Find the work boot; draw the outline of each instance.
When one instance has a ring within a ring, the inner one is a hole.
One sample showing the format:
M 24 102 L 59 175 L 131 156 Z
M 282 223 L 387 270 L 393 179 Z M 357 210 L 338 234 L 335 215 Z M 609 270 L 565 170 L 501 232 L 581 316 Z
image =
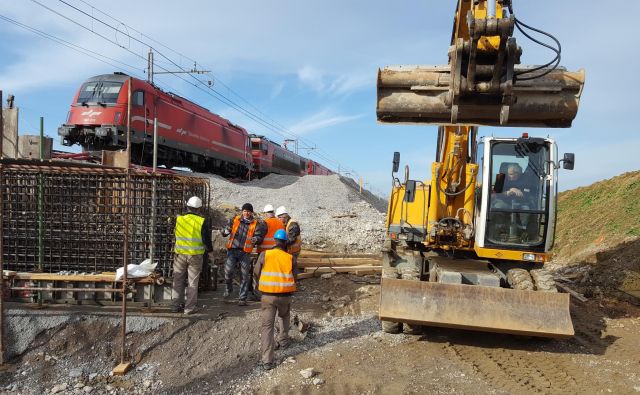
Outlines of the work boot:
M 247 306 L 247 301 L 244 299 L 240 299 L 238 302 L 238 306 Z
M 276 366 L 277 365 L 273 362 L 266 363 L 262 362 L 258 366 L 260 370 L 267 371 L 274 369 Z
M 184 311 L 184 315 L 191 315 L 197 313 L 199 309 L 195 308 L 191 309 L 185 309 Z
M 183 311 L 183 307 L 180 305 L 175 305 L 170 308 L 171 313 L 179 313 Z
M 226 299 L 227 299 L 231 296 L 230 295 L 229 291 L 225 290 L 223 294 L 223 298 Z
M 257 302 L 261 301 L 261 297 L 257 295 L 253 294 L 251 294 L 250 296 L 249 294 L 248 300 L 251 301 Z

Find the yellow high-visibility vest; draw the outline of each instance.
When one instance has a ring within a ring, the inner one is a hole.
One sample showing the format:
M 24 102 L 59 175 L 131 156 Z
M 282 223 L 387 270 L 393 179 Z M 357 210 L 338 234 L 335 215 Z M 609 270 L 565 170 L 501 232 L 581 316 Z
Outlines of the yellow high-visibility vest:
M 293 244 L 288 247 L 288 252 L 291 254 L 295 254 L 300 252 L 301 250 L 302 243 L 301 236 L 301 229 L 300 232 L 296 238 Z M 286 226 L 286 231 L 288 236 L 290 225 L 298 222 L 291 220 L 290 219 Z
M 292 268 L 293 262 L 292 255 L 277 248 L 265 251 L 264 264 L 260 276 L 258 289 L 263 292 L 272 293 L 290 293 L 296 290 L 295 281 Z
M 177 216 L 175 232 L 176 243 L 175 246 L 175 251 L 177 254 L 188 255 L 200 255 L 205 253 L 205 246 L 202 237 L 202 227 L 205 219 L 195 214 L 189 213 L 189 214 Z

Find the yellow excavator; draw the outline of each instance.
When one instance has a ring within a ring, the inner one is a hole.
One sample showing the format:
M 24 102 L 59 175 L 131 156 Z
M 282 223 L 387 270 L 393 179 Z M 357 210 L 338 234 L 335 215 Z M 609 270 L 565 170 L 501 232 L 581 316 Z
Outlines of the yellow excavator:
M 559 66 L 561 45 L 552 35 L 528 25 L 516 18 L 510 0 L 458 0 L 449 54 L 449 64 L 445 66 L 393 66 L 379 70 L 377 88 L 377 118 L 384 123 L 438 124 L 436 159 L 431 168 L 431 181 L 412 180 L 407 166 L 402 181 L 395 175 L 399 171 L 400 154 L 396 152 L 393 159 L 393 186 L 387 213 L 388 237 L 383 248 L 383 269 L 379 315 L 383 330 L 390 333 L 418 331 L 421 326 L 435 326 L 546 337 L 573 337 L 568 294 L 558 293 L 553 278 L 544 266 L 550 259 L 555 233 L 558 168 L 573 169 L 575 155 L 567 153 L 560 159 L 555 141 L 550 138 L 532 137 L 525 133 L 519 138 L 478 137 L 478 126 L 570 127 L 577 113 L 584 82 L 584 71 L 570 72 Z M 513 36 L 515 28 L 534 41 L 554 51 L 556 55 L 552 61 L 540 66 L 520 66 L 521 49 Z M 555 45 L 545 43 L 534 37 L 534 33 L 549 37 Z

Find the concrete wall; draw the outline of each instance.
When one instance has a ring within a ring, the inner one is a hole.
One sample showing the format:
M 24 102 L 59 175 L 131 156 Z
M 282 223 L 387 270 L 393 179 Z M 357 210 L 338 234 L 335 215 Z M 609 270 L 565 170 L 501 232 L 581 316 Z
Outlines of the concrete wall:
M 25 135 L 23 136 L 19 136 L 18 145 L 18 150 L 19 158 L 30 159 L 40 159 L 40 150 L 39 146 L 40 142 L 40 135 Z M 44 137 L 44 153 L 43 159 L 51 159 L 53 139 L 48 137 Z

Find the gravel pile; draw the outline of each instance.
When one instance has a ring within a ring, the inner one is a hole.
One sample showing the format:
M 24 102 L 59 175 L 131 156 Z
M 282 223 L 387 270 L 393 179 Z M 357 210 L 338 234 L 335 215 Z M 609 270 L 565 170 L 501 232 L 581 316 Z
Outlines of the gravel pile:
M 287 208 L 291 217 L 298 221 L 302 230 L 303 242 L 307 248 L 328 250 L 349 253 L 377 253 L 383 241 L 385 231 L 384 227 L 386 202 L 365 190 L 361 195 L 355 184 L 337 175 L 327 176 L 310 176 L 300 177 L 277 175 L 272 174 L 261 179 L 243 183 L 233 183 L 216 176 L 209 176 L 211 183 L 211 205 L 215 209 L 228 211 L 229 205 L 238 207 L 247 202 L 252 203 L 256 212 L 260 212 L 267 203 L 277 207 L 282 205 Z

